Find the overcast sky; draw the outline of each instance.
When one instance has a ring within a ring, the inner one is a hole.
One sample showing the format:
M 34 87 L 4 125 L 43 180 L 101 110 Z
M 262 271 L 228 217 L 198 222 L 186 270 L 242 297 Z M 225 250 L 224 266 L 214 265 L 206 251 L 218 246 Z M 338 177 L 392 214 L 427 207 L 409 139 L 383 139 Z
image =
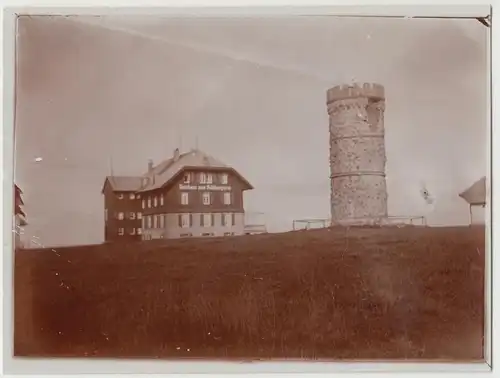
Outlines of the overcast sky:
M 328 87 L 353 81 L 382 83 L 386 89 L 386 111 L 385 115 L 389 209 L 390 215 L 425 215 L 431 225 L 468 224 L 468 206 L 457 195 L 486 173 L 487 113 L 487 28 L 475 20 L 435 20 L 319 17 L 234 19 L 137 17 L 121 18 L 74 17 L 70 19 L 43 17 L 23 17 L 19 22 L 18 89 L 16 140 L 16 180 L 23 188 L 29 224 L 27 234 L 39 236 L 44 245 L 96 243 L 103 241 L 103 201 L 101 189 L 112 159 L 115 174 L 132 175 L 144 173 L 149 157 L 158 162 L 171 156 L 177 146 L 184 150 L 195 146 L 197 137 L 199 148 L 239 170 L 256 188 L 245 195 L 246 211 L 263 213 L 271 231 L 289 230 L 293 219 L 329 217 L 328 118 L 325 101 Z M 419 194 L 422 181 L 437 201 L 430 207 Z

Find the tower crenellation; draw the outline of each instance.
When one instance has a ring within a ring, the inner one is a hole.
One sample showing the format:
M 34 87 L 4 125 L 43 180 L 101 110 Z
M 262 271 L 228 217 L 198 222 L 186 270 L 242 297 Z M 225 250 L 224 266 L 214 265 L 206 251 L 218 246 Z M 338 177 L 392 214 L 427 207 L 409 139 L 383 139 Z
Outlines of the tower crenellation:
M 364 98 L 374 100 L 376 101 L 385 99 L 385 89 L 382 85 L 375 83 L 355 83 L 349 84 L 340 85 L 330 88 L 327 92 L 327 104 L 340 100 L 343 100 L 353 98 Z

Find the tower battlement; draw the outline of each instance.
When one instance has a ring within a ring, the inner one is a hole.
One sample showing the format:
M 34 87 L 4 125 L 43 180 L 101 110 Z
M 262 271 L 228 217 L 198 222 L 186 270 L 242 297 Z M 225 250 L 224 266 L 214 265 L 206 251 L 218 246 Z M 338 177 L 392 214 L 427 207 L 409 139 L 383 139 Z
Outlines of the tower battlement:
M 375 83 L 354 83 L 349 85 L 339 85 L 331 88 L 327 90 L 327 104 L 340 100 L 363 97 L 377 100 L 381 100 L 385 99 L 385 90 L 383 85 Z

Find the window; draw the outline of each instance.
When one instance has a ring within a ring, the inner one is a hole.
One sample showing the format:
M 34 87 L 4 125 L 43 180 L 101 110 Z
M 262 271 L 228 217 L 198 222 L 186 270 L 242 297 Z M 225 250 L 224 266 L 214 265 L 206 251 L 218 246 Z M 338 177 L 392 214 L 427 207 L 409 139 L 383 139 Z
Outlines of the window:
M 199 180 L 201 184 L 206 184 L 207 179 L 206 174 L 202 172 L 201 174 L 200 172 Z
M 117 195 L 118 199 L 123 199 L 124 197 L 125 196 L 121 193 Z
M 203 204 L 206 205 L 210 205 L 210 200 L 211 200 L 210 196 L 210 192 L 205 192 L 202 194 Z
M 214 236 L 214 233 L 206 232 L 208 233 L 202 233 L 202 236 L 208 236 L 206 237 L 210 236 Z
M 228 183 L 228 174 L 225 173 L 221 175 L 221 183 L 225 185 L 229 184 Z
M 236 223 L 235 222 L 235 213 L 230 214 L 232 215 L 232 224 L 234 227 Z
M 187 228 L 189 227 L 191 222 L 190 221 L 191 215 L 186 213 L 182 214 L 179 214 L 179 226 L 183 228 Z
M 154 198 L 154 207 L 157 207 L 158 205 L 158 199 L 156 195 Z
M 183 182 L 184 184 L 188 184 L 190 183 L 190 179 L 191 177 L 190 173 L 185 173 L 183 177 Z
M 132 228 L 130 232 L 130 235 L 135 235 L 136 233 L 136 232 L 135 228 Z
M 163 206 L 164 204 L 164 196 L 165 195 L 161 194 L 160 199 L 160 206 Z
M 147 225 L 150 230 L 152 227 L 152 218 L 150 214 L 148 217 L 147 215 Z
M 202 226 L 207 227 L 213 226 L 212 221 L 212 214 L 208 213 L 204 213 L 206 214 L 201 214 L 201 220 Z
M 109 221 L 108 220 L 108 209 L 105 209 L 105 215 L 104 213 L 105 218 L 105 222 Z
M 192 237 L 192 233 L 182 233 L 181 232 L 180 237 Z
M 136 197 L 138 199 L 142 198 L 141 197 L 140 194 L 137 194 Z
M 143 218 L 141 222 L 142 229 L 143 228 L 147 228 L 146 225 L 146 218 Z
M 187 192 L 182 192 L 181 195 L 181 204 L 184 205 L 188 205 L 189 203 L 189 193 Z
M 124 218 L 124 213 L 122 212 L 118 212 L 117 217 L 119 220 L 123 220 Z
M 153 228 L 158 228 L 158 217 L 159 216 L 155 215 L 153 217 Z
M 230 205 L 231 203 L 231 194 L 230 192 L 227 192 L 223 193 L 223 199 L 224 205 Z
M 144 198 L 142 201 L 142 209 L 145 209 L 146 207 L 146 201 Z
M 137 228 L 137 234 L 140 235 L 142 234 L 142 229 L 141 228 Z
M 151 197 L 148 197 L 148 208 L 151 208 Z
M 137 214 L 137 219 L 142 219 L 142 214 L 143 213 L 139 212 Z
M 165 220 L 164 215 L 159 215 L 159 228 L 162 229 L 163 229 L 165 225 L 164 226 Z
M 226 232 L 225 231 L 224 236 L 233 236 L 234 234 L 234 232 Z
M 119 228 L 118 231 L 118 235 L 123 236 L 124 234 L 124 228 Z
M 130 212 L 129 215 L 129 219 L 134 220 L 136 219 L 136 215 L 135 212 Z
M 134 193 L 130 193 L 129 196 L 129 197 L 131 200 L 135 199 L 135 194 Z
M 222 215 L 224 220 L 223 225 L 227 226 L 231 226 L 233 222 L 232 221 L 232 215 L 231 213 L 227 213 Z
M 213 175 L 209 173 L 206 175 L 207 181 L 206 179 L 207 183 L 208 184 L 212 184 L 213 182 Z

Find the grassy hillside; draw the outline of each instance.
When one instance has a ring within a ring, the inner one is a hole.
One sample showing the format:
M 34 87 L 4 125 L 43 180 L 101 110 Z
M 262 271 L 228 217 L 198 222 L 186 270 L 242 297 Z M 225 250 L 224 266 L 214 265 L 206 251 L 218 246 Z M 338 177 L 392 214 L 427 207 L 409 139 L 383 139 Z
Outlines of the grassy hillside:
M 15 265 L 15 354 L 19 356 L 83 356 L 142 357 L 279 358 L 370 359 L 375 358 L 482 359 L 484 244 L 484 227 L 463 228 L 373 228 L 329 229 L 215 239 L 150 242 L 119 246 L 108 245 L 40 250 L 17 251 Z

